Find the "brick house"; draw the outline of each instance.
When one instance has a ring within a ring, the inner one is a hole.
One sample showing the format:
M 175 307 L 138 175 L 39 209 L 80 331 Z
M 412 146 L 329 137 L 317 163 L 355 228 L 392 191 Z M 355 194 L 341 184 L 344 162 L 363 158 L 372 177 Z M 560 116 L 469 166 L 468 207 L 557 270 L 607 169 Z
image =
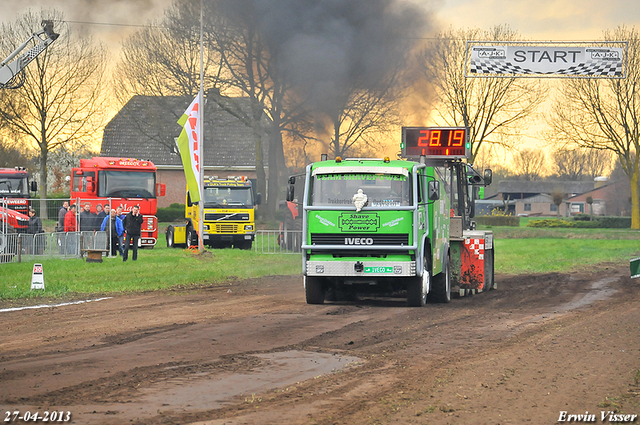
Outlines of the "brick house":
M 157 183 L 166 184 L 166 196 L 158 198 L 158 207 L 167 207 L 173 203 L 185 203 L 186 182 L 180 156 L 175 141 L 182 130 L 177 122 L 193 99 L 192 97 L 172 96 L 157 97 L 136 95 L 132 97 L 105 127 L 100 156 L 133 158 L 150 160 L 158 167 Z M 252 130 L 235 116 L 223 109 L 212 101 L 205 104 L 204 135 L 204 174 L 222 177 L 243 175 L 256 182 L 256 156 L 255 141 Z M 249 98 L 234 98 L 229 100 L 244 111 L 248 111 L 250 106 Z M 268 137 L 265 132 L 261 137 L 266 174 L 268 178 L 267 155 Z
M 514 215 L 543 216 L 558 216 L 558 209 L 560 210 L 559 216 L 567 217 L 582 213 L 587 214 L 591 213 L 587 198 L 591 197 L 593 201 L 591 206 L 594 215 L 606 216 L 617 216 L 630 215 L 629 184 L 628 180 L 611 182 L 599 178 L 595 181 L 499 181 L 498 186 L 498 193 L 493 199 L 508 199 L 515 202 Z M 557 207 L 553 202 L 552 194 L 557 191 L 564 194 L 563 202 Z
M 573 216 L 579 213 L 592 214 L 596 216 L 631 216 L 631 210 L 629 180 L 625 180 L 602 184 L 596 183 L 596 186 L 593 190 L 570 197 L 565 201 Z M 586 201 L 590 196 L 592 200 L 592 205 Z
M 594 185 L 594 181 L 517 181 L 506 180 L 498 182 L 498 192 L 496 196 L 497 199 L 508 199 L 515 202 L 515 215 L 541 216 L 558 216 L 558 208 L 560 211 L 560 216 L 565 217 L 571 215 L 571 208 L 566 202 L 567 198 L 580 194 L 593 189 Z M 564 194 L 563 202 L 558 206 L 553 202 L 552 195 L 555 191 Z

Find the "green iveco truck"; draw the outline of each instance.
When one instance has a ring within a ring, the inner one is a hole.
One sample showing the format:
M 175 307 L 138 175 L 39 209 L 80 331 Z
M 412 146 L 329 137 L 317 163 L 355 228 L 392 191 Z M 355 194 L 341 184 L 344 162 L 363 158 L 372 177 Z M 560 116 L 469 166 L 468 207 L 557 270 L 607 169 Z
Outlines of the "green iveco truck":
M 466 128 L 438 128 L 404 127 L 401 160 L 379 159 L 325 159 L 307 166 L 305 175 L 290 177 L 287 201 L 298 204 L 298 219 L 302 220 L 302 248 L 304 284 L 307 304 L 320 304 L 329 299 L 352 298 L 360 293 L 405 294 L 409 306 L 423 306 L 428 302 L 450 302 L 452 292 L 464 293 L 494 288 L 493 269 L 493 236 L 491 232 L 474 230 L 473 216 L 474 196 L 480 187 L 490 183 L 491 171 L 487 169 L 482 177 L 465 161 L 469 152 L 468 132 Z

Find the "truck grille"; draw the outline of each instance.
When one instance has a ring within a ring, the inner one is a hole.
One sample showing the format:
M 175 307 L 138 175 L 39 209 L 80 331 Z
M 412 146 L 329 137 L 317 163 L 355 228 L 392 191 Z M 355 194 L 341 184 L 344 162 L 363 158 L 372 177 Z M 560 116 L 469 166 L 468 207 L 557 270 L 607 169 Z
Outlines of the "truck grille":
M 237 233 L 238 229 L 238 225 L 232 224 L 217 224 L 216 223 L 215 228 L 216 233 Z
M 409 234 L 347 234 L 341 233 L 337 234 L 313 233 L 311 235 L 311 245 L 343 245 L 347 246 L 370 245 L 396 245 L 400 246 L 405 245 L 409 245 Z
M 204 217 L 206 222 L 207 221 L 249 221 L 251 216 L 247 213 L 239 213 L 235 214 L 231 213 L 230 214 L 220 213 L 205 213 Z

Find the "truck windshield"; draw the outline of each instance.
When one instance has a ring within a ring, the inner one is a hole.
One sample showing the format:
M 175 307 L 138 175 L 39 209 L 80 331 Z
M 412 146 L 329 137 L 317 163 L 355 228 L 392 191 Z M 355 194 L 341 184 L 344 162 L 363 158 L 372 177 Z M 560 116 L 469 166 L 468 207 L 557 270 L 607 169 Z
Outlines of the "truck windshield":
M 355 196 L 360 188 L 367 197 L 368 207 L 391 208 L 401 206 L 408 206 L 412 204 L 410 180 L 405 175 L 385 174 L 320 174 L 316 175 L 312 182 L 311 206 L 328 206 L 353 205 Z
M 252 191 L 250 187 L 205 187 L 204 192 L 204 208 L 253 208 L 253 202 Z
M 27 179 L 26 177 L 6 177 L 0 176 L 0 197 L 14 197 L 18 196 L 23 197 L 29 197 L 29 189 Z
M 124 171 L 104 170 L 98 172 L 98 197 L 143 198 L 155 198 L 156 177 L 154 172 Z

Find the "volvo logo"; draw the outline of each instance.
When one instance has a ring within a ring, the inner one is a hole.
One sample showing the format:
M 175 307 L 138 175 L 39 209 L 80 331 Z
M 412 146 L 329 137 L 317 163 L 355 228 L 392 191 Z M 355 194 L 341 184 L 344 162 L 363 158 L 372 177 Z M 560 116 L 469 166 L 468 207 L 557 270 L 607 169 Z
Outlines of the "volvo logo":
M 353 238 L 347 238 L 349 237 L 345 238 L 345 244 L 348 245 L 373 245 L 374 243 L 373 238 L 357 238 L 359 237 Z

